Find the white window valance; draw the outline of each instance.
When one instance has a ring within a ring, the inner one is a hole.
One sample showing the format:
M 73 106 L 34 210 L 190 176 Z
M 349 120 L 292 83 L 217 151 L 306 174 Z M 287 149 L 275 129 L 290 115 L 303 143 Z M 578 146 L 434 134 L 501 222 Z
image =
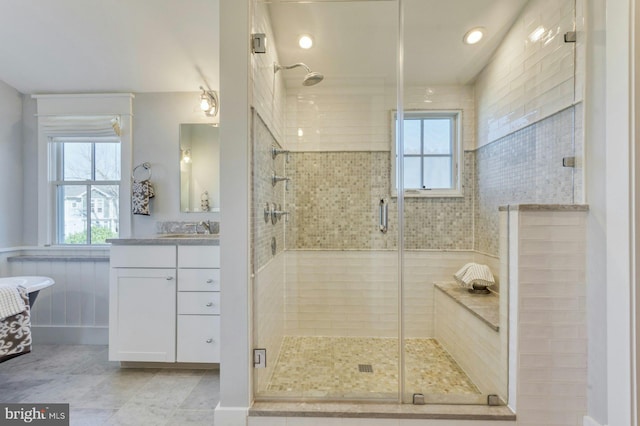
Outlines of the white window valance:
M 50 137 L 64 136 L 68 137 L 73 136 L 98 137 L 119 137 L 121 134 L 121 120 L 120 116 L 114 115 L 96 115 L 94 116 L 42 116 L 38 117 L 40 127 L 44 134 Z

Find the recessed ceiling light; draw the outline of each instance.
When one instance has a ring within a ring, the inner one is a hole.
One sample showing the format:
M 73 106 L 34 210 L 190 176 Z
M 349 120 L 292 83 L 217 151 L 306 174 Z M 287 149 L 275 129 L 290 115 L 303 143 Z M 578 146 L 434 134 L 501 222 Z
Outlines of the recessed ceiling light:
M 483 38 L 484 34 L 484 28 L 478 27 L 479 28 L 474 28 L 470 30 L 464 35 L 463 40 L 465 44 L 467 44 L 472 45 L 477 43 Z
M 298 42 L 300 47 L 304 49 L 310 49 L 313 45 L 313 40 L 311 36 L 309 35 L 302 35 L 301 37 L 300 35 Z

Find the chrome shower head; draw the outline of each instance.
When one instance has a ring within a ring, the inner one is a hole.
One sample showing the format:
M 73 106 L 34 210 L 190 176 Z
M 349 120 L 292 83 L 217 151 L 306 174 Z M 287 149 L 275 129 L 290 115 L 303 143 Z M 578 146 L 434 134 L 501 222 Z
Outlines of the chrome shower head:
M 321 82 L 324 78 L 324 77 L 321 73 L 315 72 L 309 72 L 305 77 L 302 84 L 305 86 L 312 86 Z
M 298 67 L 303 67 L 307 72 L 306 76 L 305 76 L 302 84 L 305 86 L 311 86 L 316 84 L 322 81 L 325 77 L 320 73 L 316 72 L 312 72 L 306 64 L 302 63 L 298 63 L 286 66 L 280 65 L 274 62 L 274 73 L 276 73 L 282 69 L 290 69 Z

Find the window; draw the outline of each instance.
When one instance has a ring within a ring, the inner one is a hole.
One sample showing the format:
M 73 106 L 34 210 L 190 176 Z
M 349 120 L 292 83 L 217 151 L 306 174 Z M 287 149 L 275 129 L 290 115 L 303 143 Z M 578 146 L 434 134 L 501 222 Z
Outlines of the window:
M 55 244 L 81 244 L 85 245 L 104 244 L 107 238 L 117 237 L 119 230 L 119 191 L 121 175 L 120 142 L 111 138 L 93 140 L 66 138 L 54 138 L 51 145 L 50 169 L 53 178 L 51 182 L 55 215 Z
M 402 156 L 398 156 L 398 128 L 397 113 L 393 112 L 393 129 L 392 158 L 396 160 L 392 162 L 392 195 L 397 196 L 398 180 L 400 167 L 396 167 L 399 160 L 403 160 L 404 170 L 404 180 L 405 196 L 445 197 L 462 196 L 460 177 L 461 173 L 461 156 L 462 152 L 460 127 L 461 117 L 461 111 L 405 111 L 403 129 L 404 137 L 404 152 Z

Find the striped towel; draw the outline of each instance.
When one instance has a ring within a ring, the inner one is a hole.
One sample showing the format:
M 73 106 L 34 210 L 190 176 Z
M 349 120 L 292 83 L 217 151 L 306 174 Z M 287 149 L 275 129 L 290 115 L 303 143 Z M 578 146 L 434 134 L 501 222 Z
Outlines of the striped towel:
M 21 287 L 16 287 L 12 285 L 0 285 L 0 321 L 7 317 L 12 316 L 25 311 L 26 307 L 25 303 L 21 296 L 21 291 L 25 293 L 25 289 Z
M 472 288 L 474 283 L 479 287 L 487 287 L 496 283 L 488 266 L 475 263 L 467 263 L 458 271 L 454 274 L 454 278 L 458 284 L 466 288 Z

